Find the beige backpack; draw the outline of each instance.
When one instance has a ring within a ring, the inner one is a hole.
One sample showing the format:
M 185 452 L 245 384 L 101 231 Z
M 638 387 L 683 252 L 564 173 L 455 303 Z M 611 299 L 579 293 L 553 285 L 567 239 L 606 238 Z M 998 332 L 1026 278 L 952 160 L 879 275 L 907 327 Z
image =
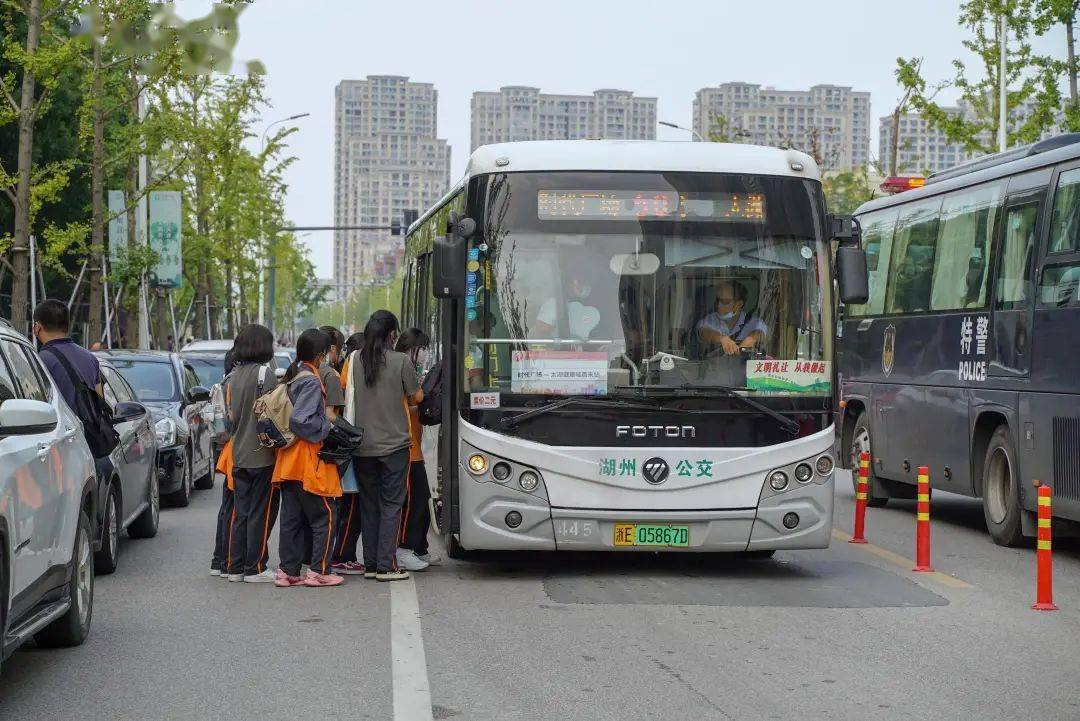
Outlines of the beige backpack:
M 260 445 L 266 448 L 281 450 L 290 447 L 296 440 L 296 435 L 289 429 L 289 420 L 294 406 L 288 394 L 288 386 L 300 378 L 313 375 L 309 370 L 302 370 L 291 381 L 279 385 L 268 393 L 257 398 L 253 406 L 253 410 L 256 418 L 256 430 Z

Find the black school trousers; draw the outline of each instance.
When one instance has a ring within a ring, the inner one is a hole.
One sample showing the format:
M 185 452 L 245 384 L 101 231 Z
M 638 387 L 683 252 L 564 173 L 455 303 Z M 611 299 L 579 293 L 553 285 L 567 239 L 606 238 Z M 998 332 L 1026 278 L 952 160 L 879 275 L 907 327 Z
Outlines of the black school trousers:
M 214 549 L 211 564 L 211 569 L 222 571 L 227 571 L 228 567 L 227 563 L 229 554 L 229 533 L 234 511 L 234 492 L 228 488 L 227 481 L 222 481 L 222 498 L 217 518 Z
M 383 456 L 373 457 L 354 457 L 359 490 L 359 499 L 363 530 L 362 537 L 363 560 L 366 570 L 387 571 L 396 569 L 396 553 L 400 528 L 402 508 L 406 493 L 405 480 L 409 465 L 409 447 Z
M 334 544 L 333 563 L 357 562 L 357 550 L 362 528 L 359 498 L 359 493 L 345 493 L 338 501 L 338 514 Z
M 234 468 L 233 474 L 234 486 L 234 513 L 230 531 L 228 570 L 230 574 L 256 575 L 266 570 L 269 557 L 268 541 L 278 516 L 280 495 L 272 482 L 273 466 L 262 468 Z
M 428 554 L 428 532 L 430 525 L 430 512 L 429 505 L 430 491 L 424 460 L 411 461 L 406 484 L 406 493 L 399 535 L 399 547 L 411 550 L 418 556 Z
M 321 496 L 305 491 L 300 482 L 286 481 L 281 483 L 281 522 L 279 532 L 279 546 L 280 570 L 291 576 L 299 576 L 307 549 L 306 533 L 310 530 L 311 546 L 310 570 L 324 575 L 330 573 L 334 526 L 337 514 L 336 499 Z

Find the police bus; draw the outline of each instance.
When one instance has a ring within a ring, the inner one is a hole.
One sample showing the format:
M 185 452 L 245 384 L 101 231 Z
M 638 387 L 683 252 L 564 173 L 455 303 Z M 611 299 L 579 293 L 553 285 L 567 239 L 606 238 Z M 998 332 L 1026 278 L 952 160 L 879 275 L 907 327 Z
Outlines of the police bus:
M 1080 326 L 1080 135 L 1074 133 L 984 158 L 930 177 L 924 187 L 865 204 L 857 212 L 868 262 L 870 294 L 866 304 L 846 306 L 838 354 L 844 407 L 839 427 L 846 466 L 863 450 L 872 454 L 869 504 L 882 506 L 891 498 L 913 498 L 918 465 L 931 467 L 931 487 L 981 498 L 987 527 L 996 543 L 1013 546 L 1035 533 L 1036 479 L 1054 487 L 1053 512 L 1059 517 L 1080 521 L 1080 420 L 1076 350 Z
M 833 279 L 828 240 L 834 235 L 852 237 L 853 220 L 827 218 L 818 170 L 812 158 L 795 151 L 744 145 L 583 140 L 500 144 L 481 147 L 471 156 L 464 179 L 408 229 L 404 264 L 403 322 L 429 332 L 442 379 L 442 424 L 427 428 L 424 442 L 439 524 L 452 557 L 476 549 L 749 551 L 767 554 L 779 548 L 821 548 L 829 544 L 833 503 Z M 861 249 L 847 241 L 840 264 L 848 299 L 865 299 L 865 261 Z

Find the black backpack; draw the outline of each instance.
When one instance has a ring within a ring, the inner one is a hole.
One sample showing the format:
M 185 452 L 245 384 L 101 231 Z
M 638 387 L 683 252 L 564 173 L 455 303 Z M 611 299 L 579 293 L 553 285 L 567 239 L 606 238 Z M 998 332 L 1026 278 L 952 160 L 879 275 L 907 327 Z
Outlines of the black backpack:
M 48 351 L 62 364 L 74 387 L 75 401 L 73 410 L 82 422 L 85 437 L 93 458 L 107 457 L 119 444 L 119 436 L 113 426 L 113 416 L 112 411 L 105 399 L 80 376 L 63 354 L 52 348 L 46 348 L 42 351 Z
M 442 418 L 442 405 L 443 385 L 442 381 L 443 361 L 439 361 L 428 373 L 421 386 L 424 396 L 418 407 L 419 422 L 423 425 L 427 426 L 440 425 Z

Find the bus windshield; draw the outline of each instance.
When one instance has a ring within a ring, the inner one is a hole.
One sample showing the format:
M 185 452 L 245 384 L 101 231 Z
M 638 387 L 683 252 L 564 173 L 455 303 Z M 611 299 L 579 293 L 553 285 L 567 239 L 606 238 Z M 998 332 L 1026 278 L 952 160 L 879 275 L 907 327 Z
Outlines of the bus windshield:
M 794 178 L 707 173 L 624 173 L 564 172 L 495 175 L 486 182 L 480 233 L 470 240 L 466 308 L 465 382 L 468 390 L 547 395 L 613 395 L 677 389 L 735 389 L 749 393 L 828 395 L 831 388 L 830 287 L 825 244 L 821 240 L 820 189 L 818 183 Z

